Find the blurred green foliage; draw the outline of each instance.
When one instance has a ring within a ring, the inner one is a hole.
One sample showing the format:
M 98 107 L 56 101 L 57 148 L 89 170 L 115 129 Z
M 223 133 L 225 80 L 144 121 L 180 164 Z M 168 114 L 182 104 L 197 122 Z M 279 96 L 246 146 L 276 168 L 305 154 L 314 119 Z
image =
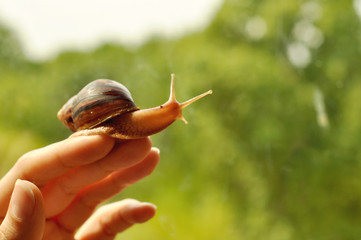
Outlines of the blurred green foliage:
M 70 52 L 63 53 L 55 59 L 42 63 L 34 63 L 25 59 L 15 38 L 6 30 L 0 29 L 0 129 L 1 172 L 5 173 L 19 156 L 29 150 L 63 139 L 70 134 L 56 118 L 56 113 L 65 101 L 90 81 L 99 78 L 110 78 L 123 83 L 130 89 L 137 104 L 142 108 L 157 106 L 168 98 L 170 73 L 176 73 L 176 92 L 180 101 L 212 88 L 215 93 L 185 110 L 184 114 L 190 124 L 185 126 L 180 120 L 166 130 L 152 137 L 154 145 L 161 149 L 162 161 L 153 175 L 124 191 L 118 198 L 132 197 L 158 205 L 158 215 L 149 223 L 135 227 L 122 235 L 126 239 L 172 239 L 276 239 L 359 239 L 361 235 L 361 105 L 359 99 L 361 88 L 360 22 L 351 1 L 287 1 L 281 0 L 265 1 L 227 0 L 209 28 L 203 31 L 175 40 L 154 39 L 138 49 L 130 50 L 114 45 L 105 45 L 95 51 L 86 53 Z M 301 41 L 295 37 L 294 29 L 302 20 L 316 27 L 322 34 L 322 42 L 316 47 L 308 47 L 311 59 L 305 66 L 295 66 L 288 55 L 290 44 Z M 266 22 L 267 32 L 261 38 L 255 39 L 245 30 L 249 19 L 259 16 Z

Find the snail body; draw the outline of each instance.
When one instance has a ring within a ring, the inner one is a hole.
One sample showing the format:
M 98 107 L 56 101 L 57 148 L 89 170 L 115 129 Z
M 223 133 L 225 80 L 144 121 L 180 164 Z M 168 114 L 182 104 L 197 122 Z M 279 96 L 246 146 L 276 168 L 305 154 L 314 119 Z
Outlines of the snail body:
M 174 83 L 174 74 L 172 74 L 170 96 L 167 102 L 157 107 L 146 109 L 140 109 L 135 105 L 128 89 L 123 85 L 115 81 L 103 79 L 95 80 L 84 87 L 78 94 L 74 96 L 59 110 L 58 115 L 59 120 L 72 131 L 76 132 L 75 135 L 88 135 L 105 134 L 118 139 L 130 139 L 143 138 L 159 132 L 171 125 L 175 120 L 180 119 L 187 123 L 182 114 L 182 109 L 201 98 L 213 92 L 210 90 L 183 103 L 179 103 L 175 98 Z

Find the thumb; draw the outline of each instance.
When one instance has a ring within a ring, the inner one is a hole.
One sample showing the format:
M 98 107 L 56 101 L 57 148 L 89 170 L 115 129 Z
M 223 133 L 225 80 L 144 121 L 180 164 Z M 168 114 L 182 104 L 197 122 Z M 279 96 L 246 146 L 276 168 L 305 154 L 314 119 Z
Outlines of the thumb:
M 43 234 L 45 219 L 42 194 L 39 189 L 32 183 L 27 181 L 21 180 L 17 180 L 12 194 L 8 210 L 4 220 L 0 227 L 0 239 L 27 240 L 41 240 Z

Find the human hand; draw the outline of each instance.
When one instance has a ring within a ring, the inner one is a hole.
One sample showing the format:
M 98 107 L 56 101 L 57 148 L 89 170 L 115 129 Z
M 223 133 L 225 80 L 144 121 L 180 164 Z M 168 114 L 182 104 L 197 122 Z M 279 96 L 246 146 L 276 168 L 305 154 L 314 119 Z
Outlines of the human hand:
M 149 175 L 155 168 L 159 160 L 159 150 L 151 147 L 151 142 L 149 138 L 131 140 L 120 143 L 113 139 L 102 135 L 95 136 L 85 136 L 69 138 L 65 140 L 28 153 L 22 156 L 14 166 L 0 181 L 0 216 L 3 221 L 0 227 L 0 239 L 29 240 L 49 239 L 53 240 L 62 239 L 114 239 L 115 235 L 136 223 L 145 222 L 154 216 L 156 207 L 149 203 L 142 203 L 132 199 L 128 199 L 103 206 L 93 213 L 98 204 L 122 191 L 126 187 Z

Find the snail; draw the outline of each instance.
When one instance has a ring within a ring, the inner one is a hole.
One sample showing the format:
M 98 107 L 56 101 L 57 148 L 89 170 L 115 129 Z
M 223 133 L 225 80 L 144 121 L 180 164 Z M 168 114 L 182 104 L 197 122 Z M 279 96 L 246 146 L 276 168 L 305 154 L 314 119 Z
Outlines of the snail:
M 180 104 L 175 98 L 174 81 L 175 74 L 171 74 L 171 79 L 170 96 L 167 102 L 157 107 L 142 110 L 135 105 L 128 89 L 123 85 L 113 80 L 99 79 L 92 82 L 87 85 L 76 95 L 69 99 L 59 111 L 57 115 L 60 121 L 68 128 L 76 133 L 72 135 L 91 135 L 104 134 L 119 139 L 130 139 L 143 138 L 159 132 L 171 125 L 175 120 L 180 119 L 187 123 L 182 114 L 182 109 L 188 106 L 192 103 L 209 94 L 212 94 L 212 89 Z

